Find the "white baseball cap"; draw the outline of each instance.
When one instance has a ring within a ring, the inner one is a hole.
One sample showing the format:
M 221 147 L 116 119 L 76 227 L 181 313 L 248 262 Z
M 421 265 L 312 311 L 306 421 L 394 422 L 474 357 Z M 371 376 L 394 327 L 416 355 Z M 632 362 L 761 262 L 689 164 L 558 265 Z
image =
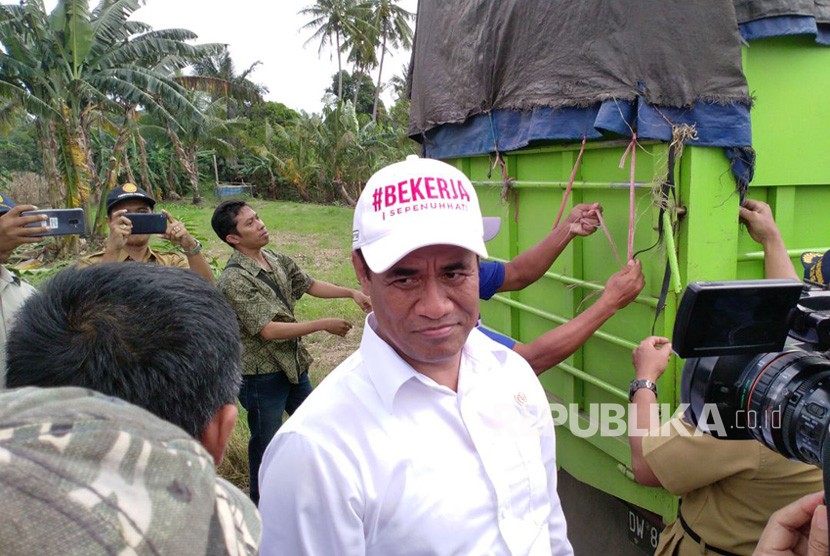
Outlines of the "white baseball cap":
M 353 250 L 360 249 L 370 269 L 376 273 L 384 272 L 409 253 L 423 247 L 433 245 L 454 245 L 470 250 L 482 257 L 487 257 L 484 225 L 476 193 L 470 181 L 461 171 L 450 165 L 434 159 L 421 159 L 415 155 L 409 155 L 405 161 L 392 164 L 376 172 L 369 180 L 359 198 L 355 209 L 353 231 Z M 498 222 L 488 221 L 488 235 L 498 231 Z

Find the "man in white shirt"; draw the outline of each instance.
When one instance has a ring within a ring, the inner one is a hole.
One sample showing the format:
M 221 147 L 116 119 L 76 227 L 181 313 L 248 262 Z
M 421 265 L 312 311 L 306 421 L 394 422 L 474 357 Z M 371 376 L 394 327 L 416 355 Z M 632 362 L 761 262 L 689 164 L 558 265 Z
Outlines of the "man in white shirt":
M 5 348 L 7 336 L 16 314 L 23 305 L 26 299 L 36 291 L 32 286 L 22 280 L 3 266 L 8 260 L 14 250 L 20 245 L 28 243 L 34 243 L 43 240 L 36 235 L 49 230 L 44 226 L 26 227 L 47 218 L 44 214 L 20 216 L 22 212 L 36 210 L 34 205 L 17 205 L 7 196 L 0 194 L 0 390 L 5 387 L 6 378 L 6 355 Z
M 378 171 L 368 182 L 354 211 L 353 262 L 364 292 L 371 296 L 374 312 L 368 316 L 360 348 L 325 379 L 271 441 L 260 470 L 260 508 L 263 520 L 262 554 L 397 554 L 573 554 L 556 488 L 555 437 L 548 401 L 530 366 L 518 355 L 474 330 L 478 315 L 478 258 L 486 255 L 480 209 L 472 184 L 461 172 L 445 163 L 412 157 Z

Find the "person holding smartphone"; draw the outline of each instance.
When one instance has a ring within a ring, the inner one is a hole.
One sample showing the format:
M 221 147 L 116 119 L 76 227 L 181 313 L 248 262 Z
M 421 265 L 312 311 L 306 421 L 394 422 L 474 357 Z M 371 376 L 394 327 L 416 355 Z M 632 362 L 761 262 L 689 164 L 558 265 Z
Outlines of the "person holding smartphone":
M 144 218 L 140 215 L 154 215 L 155 199 L 142 189 L 131 183 L 126 183 L 108 192 L 107 201 L 107 210 L 109 229 L 109 234 L 104 250 L 82 258 L 77 263 L 82 267 L 102 263 L 130 261 L 150 263 L 192 270 L 210 282 L 214 283 L 213 275 L 209 264 L 201 251 L 202 247 L 201 243 L 189 233 L 183 223 L 174 218 L 163 209 L 157 219 Z M 182 253 L 162 253 L 152 250 L 149 246 L 150 237 L 154 231 L 182 249 Z M 160 223 L 153 220 L 161 220 L 162 214 L 166 221 Z M 135 215 L 131 221 L 130 215 Z
M 45 227 L 27 227 L 26 225 L 47 219 L 45 215 L 35 215 L 21 216 L 22 212 L 36 210 L 34 205 L 17 205 L 7 196 L 0 194 L 0 264 L 0 312 L 0 389 L 5 388 L 6 364 L 6 355 L 5 348 L 7 333 L 11 326 L 15 315 L 22 306 L 26 299 L 36 291 L 31 285 L 21 280 L 4 266 L 13 252 L 20 244 L 41 242 L 42 238 L 35 235 L 49 230 Z

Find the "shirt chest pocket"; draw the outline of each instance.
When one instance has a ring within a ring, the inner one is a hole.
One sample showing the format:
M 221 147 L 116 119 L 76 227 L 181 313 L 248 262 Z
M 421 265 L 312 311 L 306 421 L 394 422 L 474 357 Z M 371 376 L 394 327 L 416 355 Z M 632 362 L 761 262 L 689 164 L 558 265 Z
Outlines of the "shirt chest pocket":
M 505 397 L 502 386 L 495 394 L 493 389 L 481 390 L 472 396 L 468 396 L 462 406 L 468 430 L 477 448 L 486 474 L 496 495 L 500 520 L 520 519 L 527 524 L 546 522 L 550 509 L 549 482 L 541 443 L 543 435 L 540 428 L 546 425 L 536 412 L 544 410 L 527 402 L 526 397 L 518 395 Z
M 493 481 L 496 488 L 500 509 L 514 516 L 522 516 L 540 524 L 546 521 L 549 510 L 548 487 L 548 478 L 542 455 L 538 436 L 529 431 L 510 437 L 498 437 L 493 444 Z

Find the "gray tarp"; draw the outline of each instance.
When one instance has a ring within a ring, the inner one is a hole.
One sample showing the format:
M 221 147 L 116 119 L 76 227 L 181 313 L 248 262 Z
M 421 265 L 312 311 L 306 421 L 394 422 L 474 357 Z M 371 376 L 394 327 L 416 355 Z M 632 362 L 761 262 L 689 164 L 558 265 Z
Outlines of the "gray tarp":
M 411 92 L 410 135 L 418 135 L 440 124 L 462 122 L 474 115 L 497 109 L 527 109 L 535 107 L 584 107 L 612 98 L 629 101 L 639 97 L 651 104 L 674 107 L 688 107 L 698 101 L 750 103 L 750 98 L 741 66 L 740 39 L 732 0 L 695 1 L 681 0 L 420 0 L 411 68 Z
M 734 0 L 737 22 L 741 24 L 748 22 L 771 17 L 788 16 L 807 16 L 814 17 L 817 23 L 830 23 L 830 1 L 824 0 Z

